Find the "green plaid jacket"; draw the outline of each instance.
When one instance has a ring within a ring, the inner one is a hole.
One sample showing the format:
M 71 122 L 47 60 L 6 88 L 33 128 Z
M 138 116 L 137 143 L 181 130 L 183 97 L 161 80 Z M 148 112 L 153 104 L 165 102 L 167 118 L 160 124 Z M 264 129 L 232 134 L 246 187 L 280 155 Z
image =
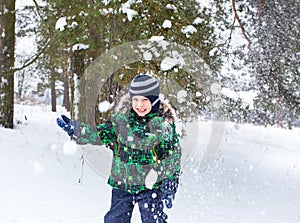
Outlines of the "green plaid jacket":
M 122 189 L 132 194 L 141 192 L 150 189 L 154 189 L 158 188 L 164 179 L 169 179 L 177 181 L 180 173 L 181 148 L 180 148 L 178 136 L 175 129 L 175 114 L 172 108 L 163 103 L 156 114 L 151 113 L 144 117 L 140 117 L 132 110 L 128 111 L 124 113 L 120 112 L 113 114 L 110 119 L 94 128 L 86 124 L 81 124 L 81 135 L 76 139 L 83 143 L 100 144 L 110 145 L 113 151 L 112 165 L 111 172 L 108 182 L 113 188 Z

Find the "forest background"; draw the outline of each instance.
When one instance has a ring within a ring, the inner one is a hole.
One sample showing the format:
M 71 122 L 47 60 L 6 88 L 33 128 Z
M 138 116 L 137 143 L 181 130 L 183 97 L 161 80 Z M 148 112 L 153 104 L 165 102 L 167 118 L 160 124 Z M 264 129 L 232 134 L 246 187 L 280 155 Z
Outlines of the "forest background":
M 125 65 L 109 76 L 100 90 L 95 109 L 97 116 L 96 122 L 100 122 L 108 116 L 110 111 L 100 113 L 97 103 L 105 101 L 112 104 L 123 94 L 130 79 L 139 72 L 154 72 L 162 81 L 162 88 L 167 87 L 169 78 L 183 89 L 179 92 L 174 92 L 175 98 L 172 103 L 181 116 L 187 119 L 200 114 L 212 118 L 212 112 L 217 119 L 253 123 L 261 125 L 275 125 L 290 129 L 294 126 L 299 126 L 300 103 L 300 80 L 299 71 L 300 43 L 299 26 L 300 22 L 299 3 L 293 0 L 276 0 L 268 2 L 263 0 L 202 1 L 198 0 L 163 1 L 152 0 L 144 1 L 139 0 L 117 1 L 109 0 L 97 1 L 93 0 L 68 2 L 61 0 L 26 0 L 2 0 L 0 7 L 0 29 L 1 33 L 0 42 L 1 51 L 0 56 L 0 125 L 6 128 L 13 128 L 14 102 L 41 97 L 51 103 L 52 111 L 56 111 L 56 103 L 62 103 L 74 118 L 78 112 L 76 106 L 77 97 L 76 88 L 88 66 L 100 56 L 118 46 L 135 41 L 149 39 L 156 37 L 185 47 L 209 66 L 210 72 L 205 74 L 210 83 L 217 83 L 217 94 L 220 100 L 217 113 L 210 105 L 216 91 L 206 92 L 202 83 L 176 60 L 175 56 L 171 57 L 171 66 L 163 70 L 163 61 L 144 60 Z M 179 96 L 183 96 L 185 100 L 179 100 Z M 56 99 L 63 96 L 61 101 Z

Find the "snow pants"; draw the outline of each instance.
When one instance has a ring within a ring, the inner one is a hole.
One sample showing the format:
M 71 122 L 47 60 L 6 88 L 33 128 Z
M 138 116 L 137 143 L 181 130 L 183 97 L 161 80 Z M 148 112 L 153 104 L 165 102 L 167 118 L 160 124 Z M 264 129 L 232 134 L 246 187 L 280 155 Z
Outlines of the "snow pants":
M 131 218 L 133 210 L 135 203 L 138 203 L 142 221 L 144 223 L 166 223 L 167 215 L 163 211 L 164 206 L 161 197 L 161 190 L 150 190 L 136 194 L 131 194 L 125 191 L 118 189 L 113 189 L 112 192 L 111 205 L 110 209 L 104 218 L 104 223 L 130 223 Z

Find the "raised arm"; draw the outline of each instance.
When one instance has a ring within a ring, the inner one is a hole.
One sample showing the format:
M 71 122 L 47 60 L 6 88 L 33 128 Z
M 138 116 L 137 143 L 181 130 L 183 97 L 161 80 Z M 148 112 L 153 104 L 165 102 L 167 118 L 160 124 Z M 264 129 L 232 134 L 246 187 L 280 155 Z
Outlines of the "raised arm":
M 64 115 L 62 115 L 61 118 L 57 118 L 56 123 L 57 121 L 58 126 L 62 128 L 71 138 L 72 139 L 76 140 L 79 144 L 88 144 L 99 145 L 108 144 L 114 142 L 116 139 L 115 131 L 110 120 L 109 120 L 104 123 L 97 126 L 93 126 L 85 123 L 80 123 L 76 120 L 72 120 Z

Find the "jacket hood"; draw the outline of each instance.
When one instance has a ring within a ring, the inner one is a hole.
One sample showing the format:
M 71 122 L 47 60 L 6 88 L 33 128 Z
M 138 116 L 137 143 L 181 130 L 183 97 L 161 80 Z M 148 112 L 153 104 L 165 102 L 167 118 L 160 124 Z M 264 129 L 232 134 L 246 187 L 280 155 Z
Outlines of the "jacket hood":
M 169 101 L 162 101 L 161 99 L 160 104 L 160 106 L 157 112 L 156 112 L 158 116 L 162 117 L 171 124 L 173 124 L 176 122 L 177 118 L 176 113 L 174 109 L 168 102 Z M 121 97 L 119 102 L 116 106 L 114 110 L 116 112 L 120 112 L 124 114 L 130 110 L 131 110 L 132 106 L 129 93 L 125 95 Z

